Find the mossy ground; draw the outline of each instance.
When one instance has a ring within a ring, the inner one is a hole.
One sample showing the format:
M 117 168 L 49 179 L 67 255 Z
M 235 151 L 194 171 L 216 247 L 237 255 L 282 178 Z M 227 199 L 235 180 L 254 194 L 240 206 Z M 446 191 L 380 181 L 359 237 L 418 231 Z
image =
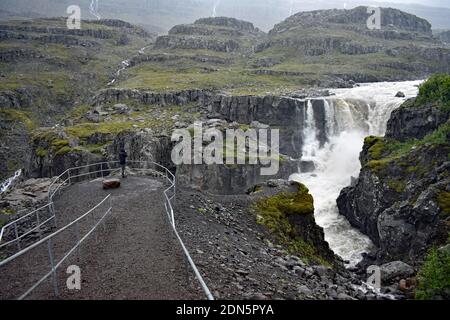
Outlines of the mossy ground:
M 441 190 L 437 196 L 439 206 L 446 215 L 450 216 L 450 192 Z

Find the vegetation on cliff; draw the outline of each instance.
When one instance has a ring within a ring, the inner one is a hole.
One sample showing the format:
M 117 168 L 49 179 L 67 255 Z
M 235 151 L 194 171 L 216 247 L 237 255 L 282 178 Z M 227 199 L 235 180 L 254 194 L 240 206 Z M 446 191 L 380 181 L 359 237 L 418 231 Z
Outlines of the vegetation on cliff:
M 450 147 L 450 111 L 448 107 L 450 92 L 450 75 L 439 74 L 433 76 L 420 86 L 418 98 L 406 101 L 400 108 L 394 110 L 388 123 L 386 137 L 367 137 L 360 155 L 362 170 L 355 185 L 344 189 L 338 199 L 339 211 L 348 218 L 351 223 L 367 233 L 379 248 L 375 259 L 381 263 L 396 260 L 400 260 L 419 267 L 429 248 L 442 246 L 446 244 L 450 227 L 449 205 L 450 179 L 449 173 Z
M 30 132 L 41 126 L 50 127 L 65 117 L 75 106 L 85 104 L 97 90 L 105 86 L 111 79 L 121 62 L 136 52 L 152 40 L 151 36 L 141 29 L 120 21 L 83 21 L 83 28 L 79 30 L 68 30 L 65 18 L 51 18 L 22 21 L 18 20 L 14 21 L 1 22 L 0 27 L 0 138 L 0 179 L 6 178 L 16 170 L 30 167 Z M 64 153 L 69 151 L 67 146 L 56 151 Z M 13 154 L 6 146 L 16 146 Z M 40 156 L 44 153 L 41 149 Z
M 315 225 L 314 218 L 314 203 L 313 198 L 306 186 L 300 183 L 296 183 L 297 192 L 283 192 L 267 197 L 263 198 L 256 202 L 254 208 L 257 214 L 257 222 L 262 225 L 266 226 L 269 230 L 281 244 L 286 245 L 289 251 L 293 254 L 297 254 L 307 262 L 318 263 L 330 266 L 330 262 L 320 254 L 318 248 L 299 233 L 291 218 L 294 216 L 299 216 L 304 228 L 307 228 L 306 224 Z
M 439 251 L 433 248 L 428 255 L 418 275 L 419 284 L 415 293 L 416 295 L 416 299 L 426 300 L 437 299 L 450 299 L 450 253 L 446 251 Z

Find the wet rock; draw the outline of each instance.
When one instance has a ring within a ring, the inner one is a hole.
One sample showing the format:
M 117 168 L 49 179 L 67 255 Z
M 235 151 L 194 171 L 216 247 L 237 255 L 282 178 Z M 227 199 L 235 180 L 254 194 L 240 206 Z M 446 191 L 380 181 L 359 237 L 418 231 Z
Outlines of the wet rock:
M 383 283 L 388 284 L 395 280 L 400 278 L 400 279 L 408 277 L 414 274 L 414 268 L 407 264 L 401 261 L 395 261 L 393 262 L 387 263 L 380 266 L 381 275 L 381 279 Z
M 300 161 L 300 171 L 303 173 L 313 172 L 315 169 L 315 165 L 313 161 Z
M 394 96 L 400 98 L 404 98 L 405 96 L 406 95 L 402 92 L 400 91 Z

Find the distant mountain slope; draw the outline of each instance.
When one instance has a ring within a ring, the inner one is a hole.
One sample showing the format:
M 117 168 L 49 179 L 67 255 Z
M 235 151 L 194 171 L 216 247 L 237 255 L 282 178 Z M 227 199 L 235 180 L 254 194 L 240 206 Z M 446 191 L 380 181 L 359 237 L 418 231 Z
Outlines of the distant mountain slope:
M 258 30 L 250 23 L 232 18 L 215 18 L 201 19 L 192 24 L 177 25 L 170 30 L 168 35 L 158 37 L 153 47 L 146 50 L 146 54 L 132 60 L 131 68 L 125 71 L 116 86 L 131 88 L 145 88 L 158 91 L 188 89 L 218 89 L 234 94 L 288 93 L 305 86 L 335 87 L 348 86 L 353 82 L 365 82 L 422 79 L 435 72 L 450 72 L 450 50 L 438 39 L 433 37 L 430 23 L 423 19 L 396 9 L 382 9 L 382 30 L 368 30 L 366 23 L 369 14 L 364 6 L 349 10 L 322 10 L 298 13 L 278 24 L 267 34 Z
M 65 19 L 52 18 L 32 20 L 0 22 L 0 180 L 18 168 L 26 168 L 30 157 L 29 144 L 31 131 L 40 126 L 50 126 L 72 112 L 74 107 L 86 103 L 95 91 L 107 85 L 122 61 L 139 50 L 152 40 L 151 35 L 139 28 L 119 20 L 104 20 L 92 22 L 82 22 L 82 30 L 67 30 Z
M 190 23 L 202 17 L 225 16 L 249 21 L 264 31 L 268 31 L 278 22 L 290 16 L 295 12 L 337 8 L 342 9 L 349 9 L 361 5 L 371 5 L 396 8 L 424 18 L 431 22 L 434 28 L 450 28 L 450 8 L 439 8 L 439 6 L 445 7 L 445 2 L 426 2 L 426 5 L 410 4 L 402 4 L 389 2 L 352 0 L 342 1 L 323 0 L 321 1 L 311 0 L 213 0 L 99 0 L 99 13 L 104 18 L 111 18 L 124 20 L 144 27 L 149 31 L 162 33 L 167 32 L 173 25 Z M 65 16 L 66 7 L 75 3 L 70 0 L 1 0 L 0 9 L 13 14 L 0 14 L 0 19 Z M 90 0 L 84 0 L 78 2 L 85 14 L 83 19 L 97 19 L 89 13 Z

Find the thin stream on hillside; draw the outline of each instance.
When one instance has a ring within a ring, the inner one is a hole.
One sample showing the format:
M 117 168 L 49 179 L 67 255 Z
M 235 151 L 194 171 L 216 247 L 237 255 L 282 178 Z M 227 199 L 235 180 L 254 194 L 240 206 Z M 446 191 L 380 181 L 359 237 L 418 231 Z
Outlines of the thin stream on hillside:
M 335 95 L 323 99 L 325 115 L 326 143 L 321 143 L 314 115 L 316 111 L 309 100 L 304 115 L 302 161 L 310 161 L 314 163 L 316 169 L 312 172 L 300 172 L 291 176 L 291 179 L 304 183 L 310 190 L 314 198 L 315 206 L 315 215 L 317 223 L 324 228 L 325 238 L 334 252 L 348 262 L 348 266 L 354 266 L 360 261 L 363 253 L 371 250 L 373 245 L 369 238 L 351 226 L 344 216 L 339 215 L 336 203 L 340 191 L 351 183 L 351 178 L 359 175 L 360 168 L 359 155 L 362 149 L 364 138 L 369 135 L 384 135 L 387 123 L 392 111 L 397 108 L 408 98 L 416 96 L 421 81 L 363 84 L 359 87 L 348 89 L 337 89 L 332 91 Z M 399 90 L 405 94 L 405 98 L 394 97 Z

